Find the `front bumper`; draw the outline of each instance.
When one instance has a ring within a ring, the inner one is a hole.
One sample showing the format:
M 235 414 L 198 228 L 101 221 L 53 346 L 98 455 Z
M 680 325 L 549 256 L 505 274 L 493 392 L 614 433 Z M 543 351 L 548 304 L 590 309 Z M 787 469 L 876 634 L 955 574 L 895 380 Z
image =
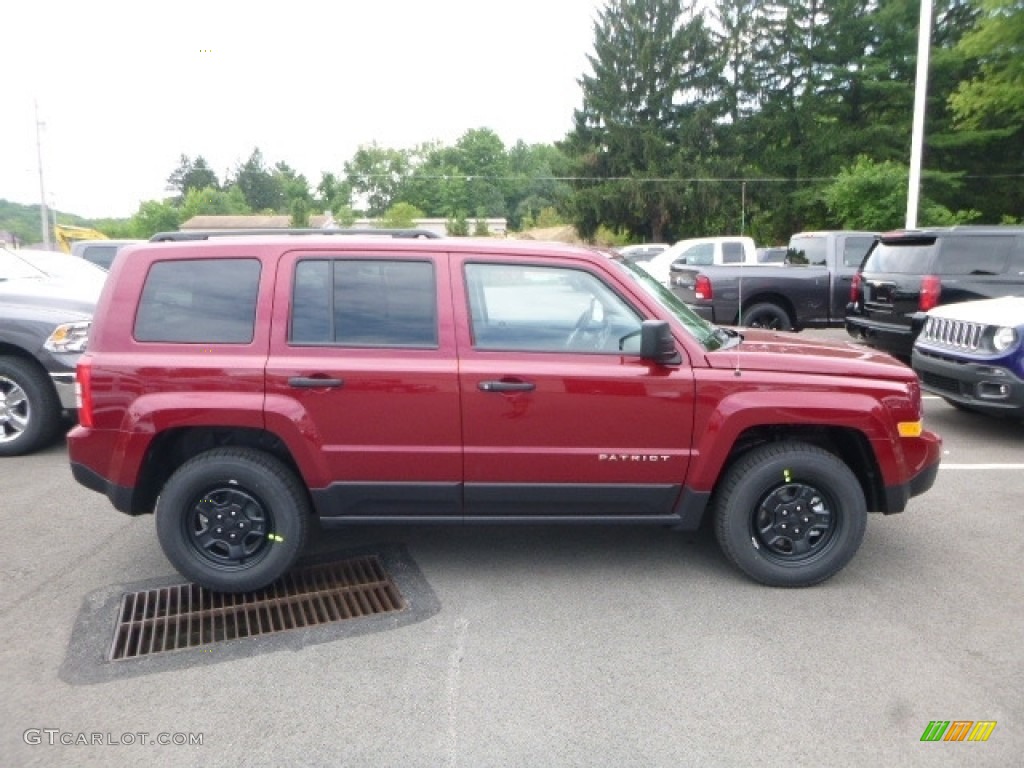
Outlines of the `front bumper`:
M 1024 415 L 1024 381 L 1011 370 L 1003 366 L 968 360 L 958 359 L 951 354 L 925 348 L 914 348 L 911 365 L 921 380 L 923 389 L 976 411 L 997 415 Z
M 896 485 L 885 486 L 884 506 L 880 511 L 886 514 L 900 513 L 905 509 L 910 499 L 926 492 L 934 485 L 940 465 L 942 442 L 941 436 L 926 430 L 917 441 L 913 451 L 907 455 L 909 466 L 913 473 L 906 482 Z
M 870 320 L 863 317 L 847 316 L 845 320 L 845 327 L 848 334 L 855 339 L 862 341 L 870 346 L 898 357 L 909 358 L 911 354 L 916 335 L 910 327 Z
M 77 410 L 76 379 L 74 373 L 55 373 L 51 372 L 49 375 L 53 383 L 63 409 L 68 410 Z

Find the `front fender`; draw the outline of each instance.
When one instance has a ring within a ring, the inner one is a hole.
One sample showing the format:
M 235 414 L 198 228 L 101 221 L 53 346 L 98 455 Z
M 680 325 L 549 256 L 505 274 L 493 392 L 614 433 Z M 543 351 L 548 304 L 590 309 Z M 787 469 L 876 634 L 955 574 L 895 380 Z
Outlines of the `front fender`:
M 687 484 L 694 491 L 711 492 L 724 469 L 734 447 L 747 431 L 770 426 L 783 431 L 811 427 L 852 430 L 865 436 L 872 448 L 886 485 L 905 482 L 910 475 L 896 432 L 896 420 L 890 408 L 878 396 L 856 391 L 837 391 L 832 388 L 803 389 L 751 386 L 726 394 L 725 386 L 735 389 L 735 381 L 747 375 L 731 376 L 720 388 L 703 384 L 698 387 L 707 408 L 699 407 L 698 414 L 704 414 L 695 425 L 694 434 L 699 436 L 695 446 L 695 457 Z M 902 391 L 895 381 L 892 388 Z M 707 390 L 718 390 L 719 397 Z

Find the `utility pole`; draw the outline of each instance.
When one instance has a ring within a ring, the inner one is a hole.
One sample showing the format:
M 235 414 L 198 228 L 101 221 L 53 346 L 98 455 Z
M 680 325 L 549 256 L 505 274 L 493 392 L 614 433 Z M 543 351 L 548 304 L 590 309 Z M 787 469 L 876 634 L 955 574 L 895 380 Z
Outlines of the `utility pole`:
M 920 14 L 915 92 L 912 132 L 912 139 L 906 219 L 906 229 L 916 229 L 919 203 L 923 140 L 932 21 L 932 0 L 920 0 Z
M 39 120 L 38 103 L 34 101 L 37 144 L 37 152 L 41 207 L 40 213 L 41 217 L 42 240 L 45 250 L 51 250 L 50 226 L 44 183 L 41 144 L 41 130 L 43 123 Z

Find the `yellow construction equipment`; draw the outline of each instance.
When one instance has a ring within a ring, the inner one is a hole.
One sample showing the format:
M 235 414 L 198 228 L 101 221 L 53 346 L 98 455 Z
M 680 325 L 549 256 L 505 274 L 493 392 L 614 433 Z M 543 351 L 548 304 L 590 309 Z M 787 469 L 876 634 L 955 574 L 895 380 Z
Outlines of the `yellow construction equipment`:
M 96 230 L 70 225 L 55 225 L 53 227 L 54 236 L 57 244 L 61 251 L 66 253 L 70 253 L 72 244 L 77 241 L 82 240 L 88 240 L 109 239 L 106 235 Z

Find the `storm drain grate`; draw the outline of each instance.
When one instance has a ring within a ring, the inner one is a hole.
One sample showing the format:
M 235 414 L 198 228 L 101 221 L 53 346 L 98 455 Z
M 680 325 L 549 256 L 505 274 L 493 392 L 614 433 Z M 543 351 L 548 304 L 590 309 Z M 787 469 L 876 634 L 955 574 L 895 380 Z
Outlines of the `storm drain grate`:
M 229 594 L 214 592 L 192 583 L 124 594 L 120 602 L 117 625 L 108 657 L 111 661 L 131 659 L 229 640 L 252 637 L 403 610 L 407 607 L 405 600 L 378 557 L 370 556 L 296 569 L 266 588 L 250 593 Z

